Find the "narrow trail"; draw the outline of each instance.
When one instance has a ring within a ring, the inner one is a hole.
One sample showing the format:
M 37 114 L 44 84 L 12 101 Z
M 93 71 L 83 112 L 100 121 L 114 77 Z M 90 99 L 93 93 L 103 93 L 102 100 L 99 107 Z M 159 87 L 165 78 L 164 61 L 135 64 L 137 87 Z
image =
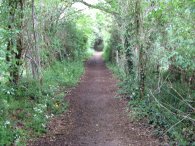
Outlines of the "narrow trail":
M 79 84 L 76 88 L 72 90 L 70 94 L 66 98 L 70 104 L 70 108 L 68 112 L 52 120 L 48 127 L 49 127 L 49 133 L 35 142 L 28 145 L 37 146 L 35 145 L 44 146 L 155 146 L 159 145 L 158 141 L 150 136 L 150 134 L 147 129 L 142 126 L 139 127 L 138 124 L 134 124 L 130 122 L 126 108 L 127 103 L 124 100 L 115 98 L 117 89 L 116 83 L 117 81 L 112 75 L 112 74 L 106 67 L 101 57 L 101 53 L 96 53 L 86 64 L 86 71 Z

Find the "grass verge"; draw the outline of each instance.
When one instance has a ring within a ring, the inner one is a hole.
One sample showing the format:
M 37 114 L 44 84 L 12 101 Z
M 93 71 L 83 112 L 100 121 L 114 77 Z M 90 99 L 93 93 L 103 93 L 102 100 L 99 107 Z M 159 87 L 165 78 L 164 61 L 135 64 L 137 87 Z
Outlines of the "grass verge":
M 27 140 L 31 139 L 40 135 L 46 132 L 46 125 L 50 118 L 58 114 L 65 112 L 69 104 L 64 99 L 65 95 L 65 91 L 69 88 L 76 85 L 84 71 L 84 64 L 80 61 L 76 61 L 72 62 L 68 61 L 64 61 L 62 62 L 56 62 L 48 68 L 43 72 L 43 83 L 41 84 L 35 80 L 23 78 L 20 82 L 16 87 L 7 85 L 1 85 L 0 92 L 0 128 L 0 145 L 26 145 Z
M 167 82 L 166 80 L 161 84 L 160 88 L 156 88 L 157 82 L 152 75 L 151 77 L 147 76 L 145 84 L 146 86 L 145 93 L 145 97 L 141 99 L 139 95 L 138 85 L 136 85 L 136 81 L 134 77 L 129 75 L 125 75 L 124 71 L 117 66 L 109 63 L 107 65 L 109 69 L 113 71 L 113 73 L 122 81 L 119 83 L 120 89 L 118 93 L 124 95 L 124 97 L 129 99 L 129 106 L 132 112 L 131 115 L 135 120 L 147 119 L 148 124 L 151 124 L 154 128 L 154 134 L 156 135 L 165 142 L 169 145 L 190 145 L 195 146 L 195 127 L 194 123 L 195 119 L 195 112 L 193 111 L 195 104 L 194 100 L 195 94 L 194 90 L 191 90 L 188 85 L 180 82 Z

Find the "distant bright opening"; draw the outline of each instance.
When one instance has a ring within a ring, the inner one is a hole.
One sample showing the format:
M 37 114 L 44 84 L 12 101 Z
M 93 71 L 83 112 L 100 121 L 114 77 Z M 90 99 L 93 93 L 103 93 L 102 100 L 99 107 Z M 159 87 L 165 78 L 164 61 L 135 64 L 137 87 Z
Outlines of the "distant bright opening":
M 109 40 L 110 35 L 109 30 L 112 23 L 112 19 L 110 15 L 97 9 L 91 8 L 87 6 L 80 2 L 74 3 L 72 7 L 79 11 L 80 11 L 89 18 L 89 25 L 83 26 L 83 24 L 79 24 L 78 22 L 78 27 L 80 27 L 86 29 L 86 27 L 89 27 L 89 29 L 91 28 L 93 32 L 92 32 L 90 36 L 88 36 L 89 48 L 90 50 L 103 51 L 103 50 L 106 46 L 108 38 Z M 85 0 L 85 2 L 91 5 L 96 5 L 99 3 L 105 3 L 105 1 L 103 0 Z

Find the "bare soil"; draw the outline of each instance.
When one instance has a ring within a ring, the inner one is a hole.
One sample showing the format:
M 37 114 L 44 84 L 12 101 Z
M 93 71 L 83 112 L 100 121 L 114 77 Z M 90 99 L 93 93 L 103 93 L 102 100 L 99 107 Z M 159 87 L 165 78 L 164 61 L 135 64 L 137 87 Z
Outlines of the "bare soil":
M 48 133 L 44 136 L 37 140 L 33 142 L 29 142 L 29 146 L 155 146 L 160 145 L 157 139 L 151 136 L 151 132 L 145 126 L 138 124 L 130 122 L 129 115 L 128 117 L 129 112 L 127 109 L 127 100 L 117 98 L 116 90 L 117 92 L 117 80 L 112 74 L 106 67 L 101 57 L 101 53 L 96 53 L 86 64 L 86 70 L 78 86 L 73 89 L 69 95 L 65 97 L 69 102 L 70 106 L 69 111 L 62 115 L 51 120 L 50 124 L 48 126 Z

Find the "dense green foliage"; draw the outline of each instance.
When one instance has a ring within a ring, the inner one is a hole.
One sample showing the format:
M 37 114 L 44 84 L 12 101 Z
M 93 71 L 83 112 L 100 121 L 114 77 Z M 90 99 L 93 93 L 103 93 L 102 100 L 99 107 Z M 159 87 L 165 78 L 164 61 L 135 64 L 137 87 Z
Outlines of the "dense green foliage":
M 46 125 L 50 118 L 65 111 L 69 105 L 64 99 L 66 90 L 72 86 L 76 85 L 84 71 L 84 67 L 83 62 L 89 55 L 87 48 L 90 44 L 88 38 L 92 33 L 91 28 L 83 29 L 85 24 L 87 23 L 86 16 L 78 13 L 75 9 L 71 7 L 73 1 L 67 1 L 63 2 L 59 0 L 30 1 L 20 0 L 5 0 L 0 2 L 0 19 L 4 21 L 0 21 L 0 116 L 0 145 L 25 145 L 28 139 L 46 132 Z
M 115 64 L 111 68 L 120 75 L 121 81 L 120 85 L 121 87 L 120 93 L 125 97 L 130 99 L 129 104 L 132 109 L 134 109 L 135 116 L 140 118 L 147 117 L 148 119 L 148 123 L 153 124 L 157 130 L 156 133 L 160 136 L 168 135 L 175 144 L 182 145 L 193 145 L 195 140 L 195 131 L 194 127 L 195 115 L 194 111 L 195 107 L 195 62 L 194 58 L 195 54 L 194 39 L 195 35 L 194 30 L 195 12 L 195 2 L 192 0 L 179 0 L 165 1 L 159 0 L 155 1 L 133 0 L 119 0 L 114 3 L 118 3 L 118 7 L 115 5 L 112 6 L 117 13 L 114 18 L 115 18 L 111 33 L 111 37 L 105 52 L 105 59 Z
M 63 101 L 64 93 L 65 89 L 76 84 L 83 71 L 83 66 L 82 62 L 89 56 L 89 48 L 95 47 L 101 50 L 104 46 L 104 56 L 105 60 L 111 63 L 110 67 L 118 74 L 121 80 L 120 87 L 121 87 L 120 94 L 129 99 L 129 105 L 134 111 L 134 117 L 143 118 L 147 117 L 149 123 L 153 125 L 157 129 L 156 134 L 163 137 L 168 135 L 173 144 L 184 145 L 192 145 L 195 140 L 195 91 L 195 44 L 194 40 L 195 36 L 195 0 L 108 0 L 102 1 L 97 4 L 90 4 L 82 0 L 77 1 L 89 7 L 93 8 L 92 12 L 82 13 L 83 9 L 77 10 L 72 6 L 77 0 L 44 0 L 40 1 L 36 0 L 1 0 L 0 6 L 0 24 L 0 114 L 4 116 L 0 116 L 0 145 L 8 145 L 22 143 L 30 136 L 44 132 L 47 118 L 54 114 L 63 112 L 67 107 L 67 103 Z M 26 115 L 30 118 L 25 119 Z

